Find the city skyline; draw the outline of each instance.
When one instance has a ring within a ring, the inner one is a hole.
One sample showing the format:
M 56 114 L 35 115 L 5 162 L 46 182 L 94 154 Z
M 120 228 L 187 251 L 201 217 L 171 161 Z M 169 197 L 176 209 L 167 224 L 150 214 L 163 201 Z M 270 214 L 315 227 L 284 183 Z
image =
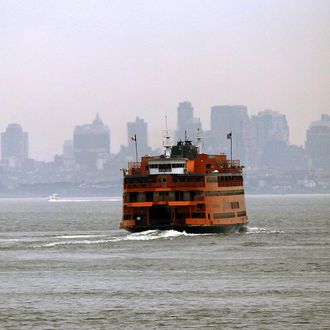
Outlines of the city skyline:
M 197 135 L 201 138 L 204 152 L 215 154 L 222 152 L 228 154 L 228 132 L 233 138 L 234 142 L 235 156 L 249 166 L 261 165 L 261 157 L 268 142 L 277 141 L 284 145 L 306 149 L 310 130 L 314 127 L 329 125 L 330 114 L 322 114 L 319 120 L 310 122 L 306 134 L 306 140 L 304 145 L 295 145 L 290 140 L 290 128 L 285 114 L 269 109 L 260 112 L 256 115 L 249 116 L 246 105 L 222 105 L 212 106 L 210 110 L 210 120 L 212 124 L 210 128 L 206 129 L 199 117 L 194 117 L 194 108 L 190 101 L 178 102 L 177 113 L 177 121 L 174 130 L 168 129 L 173 146 L 179 140 L 187 139 L 196 142 Z M 59 157 L 74 157 L 77 163 L 83 165 L 86 161 L 94 163 L 98 158 L 103 164 L 111 155 L 120 158 L 124 154 L 129 157 L 135 152 L 134 145 L 131 140 L 133 136 L 139 144 L 139 156 L 161 151 L 164 141 L 166 129 L 159 132 L 161 143 L 154 147 L 149 144 L 149 134 L 148 123 L 138 116 L 132 121 L 126 122 L 126 143 L 121 144 L 119 150 L 110 146 L 111 136 L 111 129 L 102 119 L 99 113 L 96 113 L 95 118 L 89 123 L 74 126 L 70 139 L 63 139 L 61 152 L 54 154 L 50 162 Z M 28 139 L 29 132 L 25 132 L 19 123 L 10 123 L 1 135 L 1 145 L 2 161 L 6 161 L 12 151 L 14 159 L 30 159 L 40 161 L 27 153 L 30 146 Z M 323 135 L 325 145 L 329 144 L 328 138 Z M 12 147 L 8 147 L 10 143 L 14 143 Z M 81 156 L 77 155 L 82 152 Z
M 190 102 L 180 102 L 177 108 L 177 130 L 170 134 L 179 138 L 185 136 L 189 139 L 196 129 L 199 137 L 203 136 L 204 143 L 194 139 L 202 153 L 213 155 L 223 153 L 235 161 L 239 161 L 244 167 L 248 191 L 257 193 L 312 192 L 327 192 L 330 187 L 329 172 L 330 156 L 330 114 L 323 114 L 318 120 L 310 123 L 304 148 L 289 143 L 289 127 L 285 115 L 277 111 L 265 110 L 249 117 L 245 105 L 233 105 L 213 106 L 211 110 L 212 126 L 210 130 L 203 130 L 202 124 L 198 118 L 194 116 L 194 108 Z M 28 135 L 19 124 L 9 124 L 5 132 L 1 133 L 2 156 L 0 170 L 0 195 L 35 193 L 43 194 L 55 189 L 68 193 L 67 188 L 71 191 L 100 193 L 106 189 L 113 192 L 119 187 L 120 171 L 131 162 L 144 155 L 164 155 L 165 150 L 152 150 L 148 145 L 148 123 L 142 118 L 136 116 L 135 121 L 127 122 L 127 145 L 122 145 L 118 153 L 111 153 L 111 137 L 110 130 L 98 113 L 92 122 L 74 126 L 73 140 L 64 140 L 62 153 L 55 155 L 53 161 L 48 162 L 36 160 L 28 157 Z M 174 138 L 169 146 L 176 148 Z M 190 133 L 183 130 L 186 122 Z M 131 140 L 138 141 L 139 148 L 135 149 L 136 144 Z
M 113 136 L 112 125 L 104 121 L 105 125 L 109 128 L 109 133 L 111 137 L 111 154 L 117 154 L 122 146 L 130 148 L 133 148 L 133 144 L 129 144 L 132 133 L 132 129 L 128 129 L 128 125 L 135 119 L 138 123 L 140 121 L 148 125 L 147 136 L 143 138 L 143 142 L 146 137 L 148 140 L 148 145 L 144 146 L 140 146 L 143 150 L 149 147 L 156 150 L 157 149 L 162 148 L 163 140 L 163 136 L 165 129 L 165 115 L 164 118 L 164 127 L 161 127 L 160 130 L 154 128 L 145 119 L 140 117 L 137 114 L 136 118 L 132 118 L 125 122 L 123 124 L 124 137 L 120 144 L 115 144 L 116 139 Z M 75 124 L 73 125 L 71 135 L 63 137 L 59 147 L 59 151 L 45 159 L 34 157 L 30 150 L 33 150 L 33 132 L 27 131 L 20 122 L 16 122 L 8 123 L 1 132 L 5 132 L 9 125 L 17 125 L 22 127 L 29 135 L 29 158 L 42 161 L 52 161 L 56 155 L 62 154 L 64 145 L 68 141 L 74 141 L 75 128 L 82 126 L 88 126 L 90 122 L 93 122 L 94 118 L 104 118 L 98 111 L 90 120 L 84 123 Z M 254 115 L 250 115 L 246 106 L 242 105 L 216 105 L 210 107 L 209 112 L 210 122 L 212 117 L 211 113 L 213 108 L 222 107 L 230 107 L 228 108 L 242 107 L 247 110 L 248 119 L 252 121 L 255 116 L 268 111 L 275 112 L 271 109 L 266 109 L 259 111 Z M 172 138 L 174 144 L 177 139 L 184 138 L 179 122 L 178 121 L 173 124 L 173 127 L 167 127 L 172 133 Z M 290 123 L 288 123 L 288 143 L 291 145 L 296 145 L 300 147 L 304 147 L 306 142 L 307 132 L 313 122 L 319 121 L 319 117 L 311 121 L 304 132 L 305 138 L 302 144 L 296 144 L 291 141 L 291 130 Z M 212 126 L 207 127 L 202 120 L 200 122 L 201 128 L 206 134 L 209 132 Z M 157 131 L 158 140 L 153 140 L 150 135 L 150 131 Z M 178 107 L 183 103 L 188 103 L 194 108 L 193 104 L 189 101 L 182 101 L 184 102 L 179 102 L 175 110 L 177 111 Z M 218 145 L 224 145 L 228 142 L 226 140 L 226 135 L 224 132 L 223 141 Z M 202 132 L 202 139 L 207 141 L 207 136 L 203 136 Z M 286 114 L 276 111 L 281 115 L 287 116 Z M 181 132 L 182 137 L 176 136 L 176 135 Z M 188 136 L 189 139 L 195 139 L 195 136 L 193 137 Z M 198 121 L 201 118 L 197 116 L 195 117 Z M 320 114 L 320 117 L 327 114 Z M 226 124 L 230 125 L 233 124 L 229 122 Z M 177 119 L 177 114 L 175 114 L 175 119 Z M 222 148 L 224 152 L 228 151 Z M 139 136 L 137 136 L 138 140 Z
M 26 1 L 22 2 L 0 0 L 0 34 L 2 42 L 0 46 L 0 131 L 4 131 L 9 123 L 19 123 L 29 135 L 31 158 L 49 160 L 62 150 L 63 140 L 71 139 L 74 126 L 90 122 L 98 112 L 111 129 L 113 153 L 127 140 L 125 123 L 139 116 L 149 123 L 149 143 L 153 148 L 162 145 L 160 132 L 165 126 L 165 115 L 168 119 L 168 128 L 175 129 L 177 102 L 188 100 L 193 104 L 195 116 L 201 119 L 204 129 L 210 129 L 209 113 L 211 105 L 240 104 L 247 105 L 249 117 L 268 108 L 286 114 L 290 130 L 290 143 L 304 145 L 309 122 L 318 120 L 322 113 L 328 113 L 330 108 L 330 95 L 328 91 L 330 84 L 330 2 L 318 0 L 288 1 L 225 1 L 205 0 L 161 1 L 157 2 L 144 0 L 140 2 L 112 1 Z
M 27 120 L 15 121 L 4 123 L 2 119 L 1 121 L 0 131 L 5 131 L 8 125 L 17 123 L 22 126 L 25 130 L 29 132 L 29 138 L 30 142 L 29 151 L 31 158 L 42 161 L 52 161 L 55 154 L 61 154 L 63 147 L 63 142 L 66 140 L 72 140 L 74 128 L 77 125 L 83 125 L 91 121 L 95 118 L 95 114 L 99 113 L 109 127 L 112 137 L 112 153 L 117 153 L 122 145 L 126 145 L 127 137 L 127 122 L 141 116 L 137 113 L 131 118 L 126 118 L 116 126 L 105 120 L 108 116 L 99 111 L 95 112 L 91 112 L 91 117 L 84 122 L 80 119 L 79 124 L 72 119 L 70 125 L 72 121 L 71 133 L 69 127 L 63 131 L 63 137 L 57 135 L 56 143 L 52 143 L 54 140 L 50 134 L 48 141 L 52 145 L 52 148 L 43 149 L 36 146 L 37 140 L 37 132 L 30 131 L 25 126 L 32 127 L 24 124 Z M 162 146 L 162 133 L 165 129 L 166 123 L 165 116 L 170 124 L 168 124 L 168 128 L 174 132 L 177 128 L 176 120 L 177 116 L 176 112 L 177 104 L 171 111 L 171 115 L 167 111 L 153 126 L 144 116 L 143 118 L 149 125 L 149 133 L 148 137 L 150 146 L 154 149 L 158 148 Z M 290 131 L 289 136 L 290 144 L 294 144 L 300 146 L 304 146 L 306 139 L 306 133 L 311 122 L 317 121 L 321 115 L 328 112 L 321 112 L 317 115 L 313 113 L 313 119 L 309 122 L 306 123 L 306 127 L 295 127 L 295 125 L 291 125 L 288 115 L 278 110 L 271 107 L 259 110 L 254 113 L 249 113 L 249 107 L 247 107 L 248 113 L 250 117 L 266 110 L 272 110 L 277 111 L 286 115 Z M 223 105 L 219 104 L 210 106 L 210 108 L 201 115 L 196 110 L 194 114 L 195 114 L 197 118 L 206 118 L 205 121 L 201 119 L 202 126 L 204 130 L 209 130 L 211 127 L 211 119 L 206 117 L 207 111 L 210 118 L 211 107 Z M 294 137 L 294 130 L 293 126 L 300 131 L 301 140 L 297 141 Z M 44 142 L 47 142 L 47 140 L 43 136 Z M 45 147 L 47 147 L 48 143 L 45 143 Z

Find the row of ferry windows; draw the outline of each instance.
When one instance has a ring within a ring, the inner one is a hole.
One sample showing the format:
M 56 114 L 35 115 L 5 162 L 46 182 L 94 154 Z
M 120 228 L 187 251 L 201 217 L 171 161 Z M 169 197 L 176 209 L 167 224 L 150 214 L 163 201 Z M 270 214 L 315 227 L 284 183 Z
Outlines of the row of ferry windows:
M 237 217 L 246 216 L 246 211 L 242 211 L 240 212 L 234 213 L 236 212 L 230 213 L 216 213 L 213 215 L 214 219 L 219 219 L 230 218 Z
M 159 169 L 176 168 L 184 168 L 185 166 L 185 164 L 183 163 L 168 163 L 164 164 L 151 164 L 149 165 L 149 169 L 154 169 L 159 168 Z
M 135 178 L 125 178 L 124 181 L 125 184 L 141 184 L 150 183 L 163 182 L 167 182 L 167 178 L 166 176 L 162 177 L 152 176 L 147 176 L 149 177 Z M 203 182 L 205 177 L 201 176 L 172 176 L 172 182 Z
M 125 184 L 153 183 L 160 182 L 164 182 L 161 177 L 151 176 L 147 176 L 149 177 L 135 178 L 125 178 Z M 242 176 L 208 176 L 207 175 L 206 180 L 208 183 L 213 182 L 224 182 L 241 181 L 243 180 Z M 203 182 L 204 180 L 204 176 L 190 176 L 184 175 L 186 176 L 171 176 L 172 180 L 172 182 Z M 163 177 L 164 180 L 165 178 L 165 182 L 167 181 L 167 177 Z
M 204 191 L 170 191 L 148 192 L 140 192 L 124 193 L 124 197 L 125 201 L 133 203 L 136 202 L 143 202 L 166 201 L 196 201 L 204 199 L 204 196 L 210 197 L 211 196 L 222 196 L 239 195 L 244 194 L 244 190 L 232 190 L 230 191 L 206 191 L 204 195 Z M 239 208 L 239 202 L 232 202 L 230 206 L 233 208 Z
M 211 183 L 215 183 L 219 181 L 222 182 L 240 181 L 244 180 L 242 176 L 209 176 L 207 177 L 206 178 L 206 182 Z
M 236 212 L 230 213 L 214 213 L 213 216 L 214 219 L 219 219 L 232 218 L 237 217 L 246 216 L 246 211 L 241 211 L 241 212 L 234 213 Z M 191 215 L 192 218 L 205 218 L 205 212 L 193 212 Z M 124 214 L 124 217 L 123 215 L 124 220 L 130 220 L 133 218 L 131 214 Z M 186 214 L 186 218 L 187 217 L 190 215 Z
M 137 202 L 144 202 L 167 201 L 197 201 L 204 197 L 204 193 L 201 191 L 161 191 L 157 192 L 140 192 L 124 193 L 124 200 L 132 203 Z

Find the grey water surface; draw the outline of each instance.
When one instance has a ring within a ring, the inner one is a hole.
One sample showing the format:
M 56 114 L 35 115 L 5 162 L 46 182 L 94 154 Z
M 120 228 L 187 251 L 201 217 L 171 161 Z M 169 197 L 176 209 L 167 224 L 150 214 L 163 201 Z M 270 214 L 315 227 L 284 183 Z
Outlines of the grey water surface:
M 0 329 L 207 329 L 330 329 L 330 195 L 292 196 L 247 196 L 247 204 L 250 223 L 246 233 L 224 234 L 189 234 L 172 231 L 150 231 L 134 234 L 118 229 L 121 215 L 121 199 L 69 199 L 50 202 L 46 199 L 0 199 Z

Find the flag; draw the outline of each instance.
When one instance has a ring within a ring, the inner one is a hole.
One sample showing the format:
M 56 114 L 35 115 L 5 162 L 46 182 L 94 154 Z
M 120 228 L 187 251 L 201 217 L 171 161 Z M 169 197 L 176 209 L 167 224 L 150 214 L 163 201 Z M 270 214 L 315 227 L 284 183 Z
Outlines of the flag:
M 227 139 L 232 139 L 232 132 L 231 132 L 227 134 Z
M 131 140 L 134 141 L 136 141 L 136 134 L 133 136 L 131 136 Z

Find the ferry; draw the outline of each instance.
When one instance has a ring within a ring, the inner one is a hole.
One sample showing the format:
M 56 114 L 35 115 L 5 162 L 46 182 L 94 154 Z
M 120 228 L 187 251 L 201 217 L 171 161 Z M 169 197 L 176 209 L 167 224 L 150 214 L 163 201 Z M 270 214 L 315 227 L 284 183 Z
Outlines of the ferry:
M 128 162 L 128 168 L 123 169 L 123 214 L 120 227 L 131 232 L 139 232 L 147 230 L 173 230 L 190 233 L 204 233 L 244 231 L 248 222 L 245 200 L 243 178 L 243 167 L 238 160 L 227 159 L 225 154 L 210 155 L 201 152 L 201 145 L 195 145 L 185 137 L 184 141 L 179 140 L 175 146 L 166 145 L 164 154 L 157 156 L 142 156 L 140 162 Z
M 48 197 L 48 201 L 51 202 L 58 201 L 59 199 L 59 198 L 58 194 L 55 193 L 53 194 Z

